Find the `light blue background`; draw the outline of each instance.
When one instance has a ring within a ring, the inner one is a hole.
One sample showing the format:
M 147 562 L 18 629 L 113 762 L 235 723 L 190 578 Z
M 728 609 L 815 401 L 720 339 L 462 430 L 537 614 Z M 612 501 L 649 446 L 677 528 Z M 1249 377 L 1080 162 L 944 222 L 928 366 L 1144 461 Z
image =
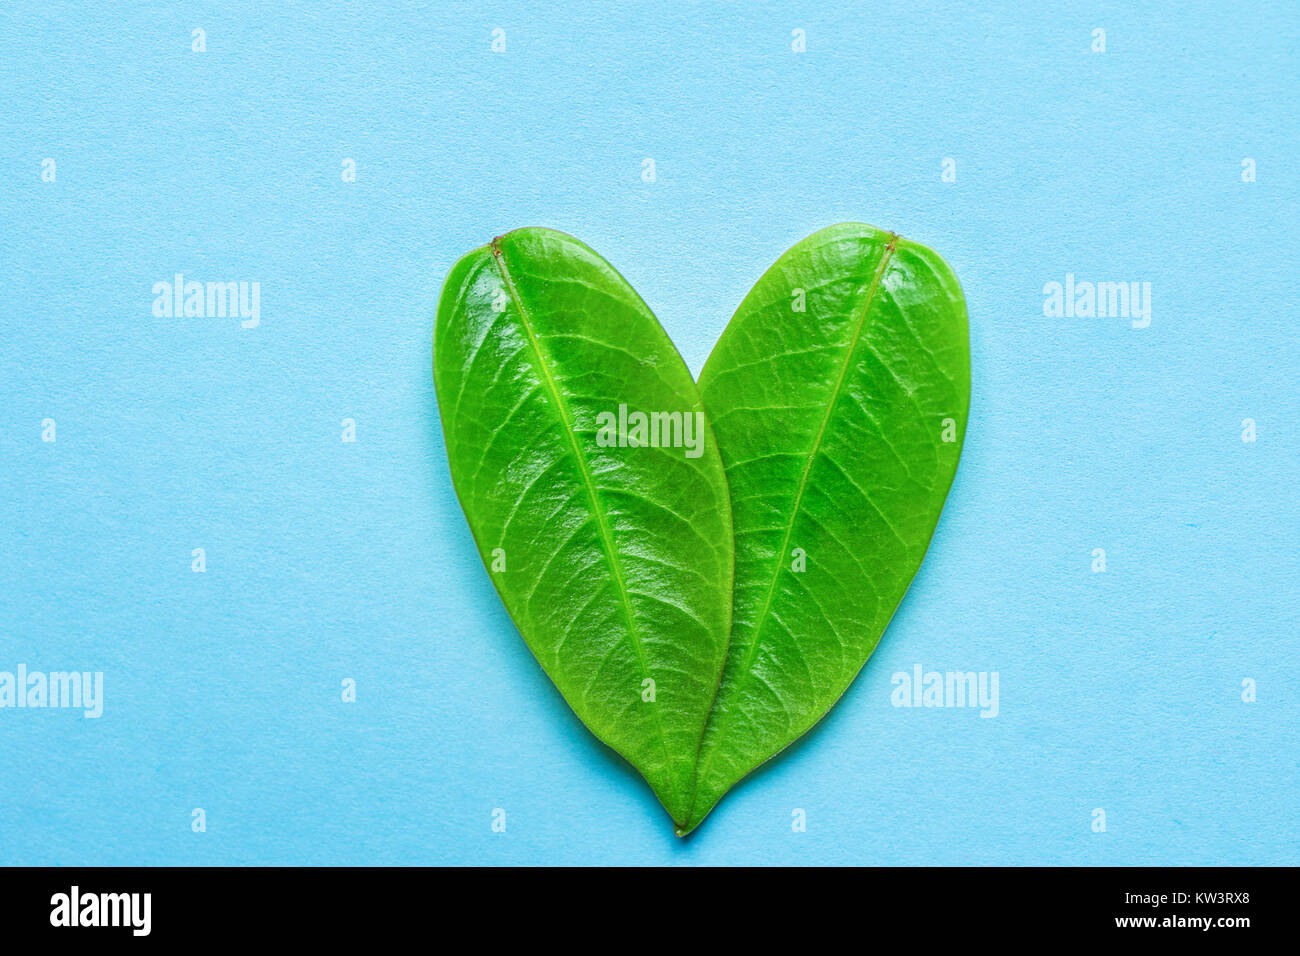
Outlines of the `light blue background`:
M 547 12 L 504 3 L 65 4 L 21 2 L 0 7 L 0 668 L 103 670 L 106 713 L 0 710 L 0 862 L 36 864 L 701 863 L 1300 864 L 1297 497 L 1298 470 L 1297 4 L 1250 4 L 693 4 Z M 745 291 L 787 246 L 817 228 L 851 218 L 893 229 L 939 249 L 963 280 L 971 318 L 974 395 L 964 460 L 929 556 L 875 657 L 832 715 L 794 750 L 738 788 L 685 843 L 635 774 L 585 732 L 534 663 L 490 586 L 450 487 L 430 375 L 432 309 L 444 274 L 461 253 L 514 226 L 549 225 L 576 234 L 608 257 L 646 298 L 696 373 Z M 261 282 L 261 327 L 244 331 L 234 319 L 154 319 L 152 285 L 173 275 Z M 890 707 L 891 674 L 914 666 L 1000 673 L 1000 715 Z M 1153 284 L 1153 322 L 1044 317 L 1042 287 L 1066 276 Z M 358 681 L 358 703 L 339 702 L 342 678 Z M 207 549 L 207 574 L 189 570 L 194 547 Z M 1090 52 L 1092 28 L 1107 30 L 1107 53 Z M 958 182 L 940 182 L 942 158 L 956 159 Z M 190 52 L 192 28 L 206 29 L 207 53 Z M 1090 573 L 1093 548 L 1106 549 L 1108 572 Z M 507 30 L 507 53 L 489 51 L 494 27 Z M 1258 182 L 1241 182 L 1242 158 L 1257 160 Z M 193 807 L 207 811 L 207 833 L 190 832 Z M 807 53 L 791 52 L 792 29 L 807 30 Z M 42 419 L 57 421 L 57 443 L 40 441 Z M 807 811 L 807 833 L 791 832 L 792 809 Z M 507 833 L 489 829 L 495 807 L 507 810 Z M 346 417 L 357 420 L 356 444 L 339 440 Z M 1242 419 L 1257 421 L 1258 442 L 1242 442 Z M 341 181 L 343 158 L 356 159 L 357 182 Z M 1105 808 L 1108 832 L 1091 831 L 1093 809 Z M 57 160 L 57 182 L 40 180 L 45 157 Z M 1258 682 L 1258 702 L 1241 702 L 1246 677 Z M 657 182 L 641 181 L 643 158 L 656 160 Z

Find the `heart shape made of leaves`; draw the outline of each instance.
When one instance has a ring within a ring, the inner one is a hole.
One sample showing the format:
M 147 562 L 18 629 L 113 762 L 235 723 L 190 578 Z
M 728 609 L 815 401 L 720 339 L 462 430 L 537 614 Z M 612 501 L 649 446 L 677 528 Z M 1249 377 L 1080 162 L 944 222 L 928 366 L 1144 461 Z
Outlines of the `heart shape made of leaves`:
M 490 578 L 530 649 L 580 720 L 643 775 L 683 835 L 696 827 L 731 786 L 810 729 L 840 697 L 869 657 L 922 562 L 956 471 L 968 416 L 970 380 L 967 316 L 960 285 L 945 261 L 926 247 L 864 224 L 844 223 L 819 231 L 784 253 L 743 299 L 696 382 L 652 312 L 617 271 L 581 241 L 547 228 L 517 229 L 462 257 L 446 277 L 434 327 L 434 379 L 453 484 Z

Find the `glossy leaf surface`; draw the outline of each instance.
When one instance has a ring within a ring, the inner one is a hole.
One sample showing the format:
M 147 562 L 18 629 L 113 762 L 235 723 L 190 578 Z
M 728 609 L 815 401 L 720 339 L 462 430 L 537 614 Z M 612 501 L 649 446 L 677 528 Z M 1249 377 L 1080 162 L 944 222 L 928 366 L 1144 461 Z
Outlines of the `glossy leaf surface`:
M 454 266 L 443 288 L 435 328 L 433 373 L 454 486 L 488 572 L 512 618 L 540 664 L 586 726 L 640 771 L 680 827 L 688 818 L 697 749 L 720 676 L 730 629 L 733 541 L 727 488 L 719 452 L 691 374 L 647 306 L 612 267 L 581 242 L 552 230 L 522 228 L 468 254 Z M 622 406 L 631 413 L 667 413 L 667 436 L 630 432 L 631 445 L 621 447 L 606 425 Z
M 970 401 L 967 314 L 957 278 L 939 256 L 927 248 L 862 224 L 841 224 L 816 233 L 786 252 L 750 292 L 729 324 L 703 370 L 699 386 L 721 448 L 731 491 L 736 547 L 733 633 L 724 675 L 700 752 L 695 801 L 687 830 L 697 825 L 731 786 L 808 730 L 839 698 L 871 654 L 924 557 L 957 466 Z

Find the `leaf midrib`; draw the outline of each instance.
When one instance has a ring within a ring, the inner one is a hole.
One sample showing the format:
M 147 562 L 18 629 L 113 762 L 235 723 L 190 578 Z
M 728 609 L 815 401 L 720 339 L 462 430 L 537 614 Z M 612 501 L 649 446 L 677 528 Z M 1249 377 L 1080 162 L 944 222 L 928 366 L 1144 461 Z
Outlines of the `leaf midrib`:
M 890 232 L 890 237 L 867 292 L 835 384 L 831 392 L 821 424 L 807 456 L 781 546 L 776 553 L 775 566 L 761 613 L 756 620 L 753 636 L 740 669 L 738 681 L 746 681 L 759 646 L 763 628 L 768 619 L 777 581 L 779 580 L 795 522 L 799 513 L 813 463 L 819 455 L 821 444 L 866 324 L 867 316 L 879 285 L 896 249 L 900 236 Z M 721 747 L 716 745 L 696 775 L 696 786 L 694 798 L 698 800 L 699 788 Z M 727 711 L 721 718 L 717 735 L 721 740 L 731 712 Z M 690 815 L 694 818 L 694 805 Z
M 598 527 L 628 625 L 628 632 L 644 679 L 651 679 L 639 629 L 631 608 L 628 590 L 606 515 L 597 495 L 593 476 L 585 455 L 576 437 L 573 417 L 550 371 L 550 356 L 543 348 L 524 307 L 497 237 L 489 245 L 494 261 L 519 315 L 548 388 L 562 418 L 563 428 L 578 464 Z M 674 781 L 673 764 L 658 707 L 652 704 L 654 720 L 664 754 L 666 783 L 676 805 L 678 796 Z

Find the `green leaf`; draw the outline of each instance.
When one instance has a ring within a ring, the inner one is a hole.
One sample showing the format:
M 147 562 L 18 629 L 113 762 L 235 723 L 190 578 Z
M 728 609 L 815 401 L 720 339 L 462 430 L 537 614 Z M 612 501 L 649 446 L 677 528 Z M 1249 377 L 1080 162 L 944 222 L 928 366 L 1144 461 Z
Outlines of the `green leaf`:
M 638 768 L 679 827 L 690 811 L 695 758 L 724 661 L 730 628 L 733 543 L 726 479 L 694 380 L 648 307 L 616 271 L 584 244 L 559 232 L 529 228 L 510 233 L 465 256 L 452 268 L 441 295 L 434 335 L 434 379 L 454 486 L 492 581 L 528 646 L 574 711 L 597 736 Z M 636 433 L 637 413 L 675 416 L 659 435 Z M 623 405 L 637 446 L 618 447 L 615 426 Z
M 966 311 L 958 280 L 940 257 L 925 247 L 862 224 L 841 224 L 816 233 L 785 253 L 746 297 L 708 360 L 699 388 L 719 442 L 730 485 L 736 543 L 733 633 L 724 674 L 700 753 L 693 810 L 684 832 L 696 826 L 729 788 L 811 728 L 841 696 L 874 649 L 924 557 L 957 466 L 969 405 L 969 355 Z

